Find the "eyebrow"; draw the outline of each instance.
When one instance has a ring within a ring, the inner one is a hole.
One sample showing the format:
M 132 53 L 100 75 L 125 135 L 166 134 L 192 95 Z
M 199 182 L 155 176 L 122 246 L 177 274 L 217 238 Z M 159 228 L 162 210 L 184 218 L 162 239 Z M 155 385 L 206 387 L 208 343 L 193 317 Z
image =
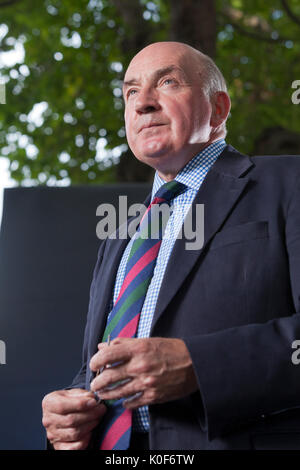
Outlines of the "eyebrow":
M 156 81 L 163 76 L 173 72 L 175 71 L 180 73 L 182 76 L 183 74 L 182 70 L 178 67 L 174 65 L 170 66 L 166 67 L 156 70 L 153 75 L 152 78 L 153 81 Z M 123 89 L 129 86 L 136 85 L 139 83 L 139 79 L 133 78 L 131 79 L 123 82 Z

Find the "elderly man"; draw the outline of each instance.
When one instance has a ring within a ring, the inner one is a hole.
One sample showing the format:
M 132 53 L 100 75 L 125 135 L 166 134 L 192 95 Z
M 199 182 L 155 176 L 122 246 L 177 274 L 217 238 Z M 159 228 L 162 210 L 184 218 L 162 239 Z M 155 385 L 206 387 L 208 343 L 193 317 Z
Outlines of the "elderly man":
M 300 448 L 300 369 L 292 361 L 292 342 L 300 337 L 300 157 L 246 157 L 225 143 L 225 124 L 231 107 L 223 76 L 210 58 L 183 43 L 165 42 L 150 45 L 137 54 L 130 63 L 124 79 L 125 119 L 128 144 L 138 159 L 156 169 L 152 192 L 146 203 L 149 213 L 131 239 L 108 238 L 101 245 L 93 278 L 83 352 L 83 365 L 69 389 L 50 393 L 43 400 L 43 421 L 49 441 L 55 449 L 85 449 L 91 447 L 101 449 L 205 449 Z M 204 244 L 198 249 L 187 249 L 184 237 L 177 237 L 186 216 L 200 204 L 204 204 Z M 172 206 L 167 225 L 155 241 L 142 239 L 141 232 L 150 226 L 153 207 L 162 201 Z

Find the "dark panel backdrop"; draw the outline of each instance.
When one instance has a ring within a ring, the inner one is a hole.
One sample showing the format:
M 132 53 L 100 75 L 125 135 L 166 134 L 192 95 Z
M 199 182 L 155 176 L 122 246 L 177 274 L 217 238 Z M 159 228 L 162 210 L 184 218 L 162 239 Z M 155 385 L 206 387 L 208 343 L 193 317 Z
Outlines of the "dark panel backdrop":
M 100 241 L 96 236 L 96 224 L 101 219 L 95 215 L 98 204 L 111 203 L 118 208 L 118 195 L 128 195 L 128 204 L 143 202 L 150 189 L 149 184 L 99 186 L 58 188 L 39 187 L 35 188 L 14 188 L 5 190 L 3 216 L 0 234 L 0 339 L 6 343 L 6 364 L 0 364 L 0 449 L 44 449 L 45 436 L 41 421 L 41 402 L 44 395 L 50 391 L 62 388 L 69 384 L 80 366 L 82 341 L 88 304 L 89 289 Z

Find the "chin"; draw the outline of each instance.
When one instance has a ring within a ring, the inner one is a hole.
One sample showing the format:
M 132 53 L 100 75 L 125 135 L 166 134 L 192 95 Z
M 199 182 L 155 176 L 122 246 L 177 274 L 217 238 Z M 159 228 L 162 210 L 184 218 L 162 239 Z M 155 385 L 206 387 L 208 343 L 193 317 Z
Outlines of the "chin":
M 161 151 L 152 152 L 148 152 L 138 156 L 137 157 L 140 161 L 151 166 L 153 166 L 153 164 L 158 164 L 167 158 L 168 158 L 169 154 L 166 152 L 161 150 Z
M 168 146 L 160 145 L 156 142 L 154 142 L 153 145 L 148 145 L 144 147 L 139 151 L 135 153 L 135 154 L 139 160 L 147 162 L 147 161 L 155 159 L 158 159 L 170 156 L 173 152 L 174 150 Z
M 170 168 L 174 166 L 174 161 L 171 161 L 175 158 L 168 153 L 160 154 L 149 154 L 138 157 L 137 156 L 138 160 L 156 170 L 163 173 L 165 172 L 169 172 Z

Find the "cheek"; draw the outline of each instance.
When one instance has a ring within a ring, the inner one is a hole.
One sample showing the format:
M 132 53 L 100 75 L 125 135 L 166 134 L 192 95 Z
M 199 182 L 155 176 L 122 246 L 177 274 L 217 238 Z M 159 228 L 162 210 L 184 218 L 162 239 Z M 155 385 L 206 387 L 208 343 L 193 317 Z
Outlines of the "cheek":
M 174 110 L 173 129 L 173 141 L 177 147 L 179 147 L 186 143 L 196 143 L 207 139 L 210 131 L 210 124 L 211 106 L 209 102 L 205 100 L 188 100 L 179 107 Z
M 198 122 L 200 124 L 206 125 L 206 123 L 209 123 L 211 114 L 211 104 L 207 101 L 203 101 L 197 105 L 194 109 L 194 112 L 195 122 Z
M 191 95 L 190 95 L 184 99 L 178 100 L 169 107 L 168 112 L 172 122 L 174 131 L 176 131 L 176 137 L 180 139 L 180 135 L 190 132 L 193 128 L 196 121 L 199 121 L 199 115 L 203 113 L 204 110 L 199 109 L 199 106 L 195 102 L 195 98 Z
M 174 111 L 172 122 L 172 131 L 173 137 L 175 141 L 180 142 L 185 141 L 193 131 L 195 126 L 195 122 L 199 118 L 195 115 L 199 113 L 194 113 L 192 108 L 189 106 L 181 106 Z
M 138 149 L 138 141 L 133 135 L 130 131 L 129 129 L 126 133 L 127 142 L 129 146 L 129 147 L 133 153 L 134 155 Z
M 129 114 L 125 113 L 124 117 L 125 121 L 125 127 L 126 137 L 129 145 L 131 146 L 135 141 L 133 131 L 133 126 Z
M 126 134 L 129 134 L 130 132 L 130 114 L 125 109 L 124 116 L 125 126 Z

